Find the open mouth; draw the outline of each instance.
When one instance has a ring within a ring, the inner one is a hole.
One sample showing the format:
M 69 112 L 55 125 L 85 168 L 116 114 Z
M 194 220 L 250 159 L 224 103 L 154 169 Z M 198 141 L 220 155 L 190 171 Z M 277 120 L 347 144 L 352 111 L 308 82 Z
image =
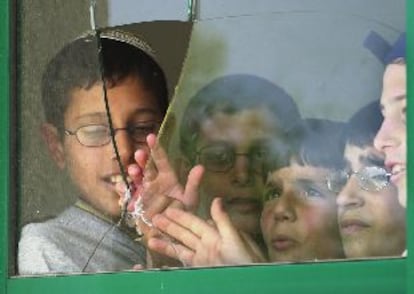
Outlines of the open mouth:
M 395 184 L 397 184 L 401 179 L 405 177 L 406 171 L 406 164 L 402 162 L 391 160 L 393 159 L 390 159 L 385 162 L 385 166 L 387 170 L 391 173 L 390 181 Z
M 124 180 L 121 174 L 116 174 L 118 175 L 111 175 L 109 179 L 111 183 L 116 184 L 122 182 L 124 182 Z M 128 183 L 131 183 L 132 181 L 130 177 L 128 176 L 127 175 L 126 179 Z
M 392 174 L 390 179 L 392 183 L 396 184 L 398 182 L 404 177 L 405 177 L 406 168 L 404 166 L 400 165 L 397 164 L 392 167 L 391 174 Z
M 118 184 L 121 183 L 125 183 L 124 180 L 123 176 L 120 174 L 112 174 L 114 175 L 110 175 L 103 178 L 104 181 L 111 186 L 114 187 Z M 132 179 L 128 176 L 127 175 L 126 180 L 129 183 L 127 184 L 132 184 Z

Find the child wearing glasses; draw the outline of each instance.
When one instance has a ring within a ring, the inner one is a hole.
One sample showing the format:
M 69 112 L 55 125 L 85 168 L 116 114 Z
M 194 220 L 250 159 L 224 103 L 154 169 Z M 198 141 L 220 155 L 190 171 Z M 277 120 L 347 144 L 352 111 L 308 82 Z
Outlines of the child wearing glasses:
M 219 197 L 223 206 L 235 227 L 258 244 L 263 245 L 259 221 L 262 208 L 262 197 L 264 182 L 264 171 L 269 162 L 270 154 L 275 154 L 274 158 L 280 159 L 285 157 L 289 132 L 300 123 L 300 114 L 293 100 L 285 91 L 264 78 L 247 74 L 234 74 L 217 78 L 198 91 L 190 100 L 179 126 L 181 151 L 183 155 L 179 171 L 186 183 L 185 189 L 181 186 L 162 148 L 155 144 L 155 137 L 150 137 L 149 143 L 152 147 L 152 160 L 157 169 L 146 168 L 142 174 L 147 157 L 143 152 L 136 152 L 136 166 L 128 169 L 133 180 L 137 179 L 139 185 L 144 172 L 144 190 L 134 195 L 142 201 L 144 211 L 137 220 L 138 231 L 144 234 L 143 238 L 144 242 L 155 235 L 161 237 L 148 225 L 154 215 L 163 211 L 169 206 L 184 206 L 203 220 L 211 218 L 210 207 L 214 198 Z
M 103 77 L 100 70 L 96 37 L 90 34 L 75 40 L 67 45 L 49 62 L 42 79 L 42 97 L 46 120 L 42 127 L 42 135 L 54 162 L 63 170 L 69 174 L 79 193 L 79 200 L 73 205 L 55 218 L 42 223 L 34 223 L 26 225 L 21 232 L 18 255 L 18 272 L 23 275 L 31 274 L 110 271 L 129 269 L 135 264 L 145 264 L 146 250 L 141 244 L 134 242 L 135 235 L 122 227 L 116 225 L 120 218 L 119 197 L 115 190 L 115 185 L 124 179 L 120 165 L 125 167 L 133 162 L 134 151 L 140 149 L 149 152 L 145 139 L 148 134 L 157 132 L 168 105 L 167 89 L 164 73 L 154 59 L 151 48 L 143 41 L 135 36 L 119 30 L 108 30 L 101 33 Z M 117 148 L 116 152 L 111 141 L 111 132 L 104 100 L 102 78 L 105 82 L 108 103 Z
M 281 88 L 261 77 L 245 74 L 235 74 L 217 78 L 200 90 L 190 101 L 185 111 L 180 128 L 180 145 L 184 158 L 185 166 L 190 167 L 200 163 L 204 168 L 204 173 L 200 186 L 200 202 L 198 214 L 206 219 L 210 218 L 210 207 L 213 199 L 219 196 L 222 200 L 222 204 L 236 228 L 252 236 L 257 240 L 261 240 L 260 222 L 260 214 L 263 207 L 261 196 L 263 189 L 263 165 L 267 163 L 269 152 L 277 153 L 284 152 L 287 133 L 298 124 L 300 117 L 297 107 L 292 98 Z
M 331 175 L 330 187 L 340 193 L 337 198 L 338 212 L 338 221 L 346 258 L 382 256 L 394 256 L 401 255 L 405 248 L 406 242 L 405 208 L 398 202 L 397 189 L 389 180 L 391 175 L 386 171 L 384 164 L 384 155 L 373 147 L 373 140 L 382 123 L 382 117 L 378 101 L 374 101 L 364 107 L 351 117 L 347 125 L 344 137 L 346 142 L 344 154 L 347 165 L 345 171 Z
M 275 162 L 267 158 L 270 165 L 264 167 L 268 171 L 265 185 L 260 196 L 263 206 L 260 224 L 267 251 L 264 255 L 260 247 L 234 223 L 226 207 L 224 198 L 215 198 L 211 206 L 211 222 L 209 223 L 194 215 L 179 209 L 169 208 L 162 214 L 157 215 L 152 219 L 155 226 L 182 243 L 174 244 L 159 238 L 151 238 L 148 243 L 150 248 L 181 260 L 187 265 L 206 266 L 229 264 L 240 264 L 269 261 L 273 262 L 288 261 L 295 261 L 344 258 L 344 255 L 337 220 L 336 193 L 328 188 L 328 176 L 335 170 L 343 168 L 343 148 L 340 138 L 342 123 L 314 119 L 307 120 L 305 125 L 289 135 L 293 146 L 284 162 L 278 157 Z

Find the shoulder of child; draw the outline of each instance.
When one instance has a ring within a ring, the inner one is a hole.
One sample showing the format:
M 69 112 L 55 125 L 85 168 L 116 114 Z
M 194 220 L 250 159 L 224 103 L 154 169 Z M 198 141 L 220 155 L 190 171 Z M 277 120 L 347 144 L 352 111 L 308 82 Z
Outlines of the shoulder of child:
M 65 272 L 72 272 L 77 270 L 77 266 L 72 262 L 61 248 L 49 238 L 50 234 L 47 234 L 47 228 L 41 224 L 31 224 L 24 226 L 18 248 L 18 270 L 20 275 L 29 275 Z

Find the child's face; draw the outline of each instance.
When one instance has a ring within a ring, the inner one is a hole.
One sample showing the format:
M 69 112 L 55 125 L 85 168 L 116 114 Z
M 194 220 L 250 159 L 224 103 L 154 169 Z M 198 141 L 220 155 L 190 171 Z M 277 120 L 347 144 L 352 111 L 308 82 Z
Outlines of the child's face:
M 233 114 L 217 113 L 203 123 L 197 145 L 197 149 L 199 153 L 199 163 L 201 156 L 207 158 L 202 184 L 202 193 L 201 200 L 204 207 L 209 208 L 213 197 L 222 197 L 225 210 L 227 211 L 236 227 L 248 233 L 260 236 L 260 229 L 259 222 L 262 205 L 261 197 L 263 185 L 262 164 L 261 156 L 268 146 L 268 142 L 278 137 L 279 129 L 273 115 L 266 109 L 260 108 L 243 110 Z M 233 156 L 226 156 L 223 154 L 230 154 L 235 155 L 223 171 L 214 171 L 218 164 Z M 207 149 L 212 148 L 213 152 L 209 151 L 205 157 L 199 152 Z
M 337 223 L 336 195 L 327 189 L 326 178 L 329 172 L 327 169 L 308 166 L 301 166 L 293 162 L 289 167 L 282 168 L 269 174 L 265 190 L 265 203 L 261 219 L 261 226 L 264 239 L 268 249 L 270 261 L 296 261 L 339 258 L 344 257 Z
M 405 210 L 399 203 L 395 186 L 391 184 L 387 186 L 379 191 L 368 191 L 361 188 L 355 175 L 352 175 L 342 190 L 337 197 L 338 211 L 338 217 L 343 244 L 346 257 L 390 256 L 400 255 L 405 250 Z M 359 171 L 363 168 L 369 166 L 376 166 L 383 167 L 383 155 L 371 146 L 363 148 L 353 145 L 347 144 L 345 150 L 345 157 L 348 163 L 349 168 L 353 171 Z
M 378 132 L 374 142 L 376 148 L 385 154 L 385 165 L 392 174 L 391 181 L 397 186 L 401 205 L 406 206 L 406 66 L 402 64 L 391 64 L 386 67 L 383 79 L 383 89 L 381 97 L 381 103 L 384 120 L 380 129 Z
M 106 215 L 116 218 L 120 215 L 120 209 L 118 203 L 119 197 L 115 191 L 114 184 L 121 180 L 120 171 L 113 147 L 111 143 L 98 147 L 87 147 L 82 145 L 75 136 L 65 136 L 63 141 L 64 163 L 70 174 L 73 181 L 80 190 L 81 198 Z M 138 78 L 128 77 L 114 87 L 107 89 L 108 100 L 114 128 L 121 128 L 141 125 L 157 130 L 162 117 L 156 100 L 152 93 L 146 90 Z M 102 85 L 98 83 L 89 89 L 75 89 L 71 94 L 71 101 L 65 113 L 64 120 L 65 129 L 74 131 L 82 126 L 96 124 L 108 126 L 108 121 L 104 103 Z M 124 167 L 133 162 L 134 151 L 138 148 L 147 148 L 146 143 L 138 143 L 132 139 L 129 133 L 124 130 L 118 130 L 115 136 L 121 160 Z

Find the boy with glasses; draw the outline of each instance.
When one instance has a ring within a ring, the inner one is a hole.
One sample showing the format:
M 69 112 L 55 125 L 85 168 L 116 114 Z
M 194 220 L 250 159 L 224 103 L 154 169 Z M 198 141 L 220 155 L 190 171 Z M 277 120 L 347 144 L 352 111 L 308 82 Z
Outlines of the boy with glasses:
M 375 135 L 382 123 L 382 118 L 378 101 L 374 101 L 361 109 L 348 122 L 344 138 L 346 142 L 344 154 L 348 169 L 329 175 L 329 188 L 340 193 L 337 198 L 338 210 L 338 221 L 346 258 L 382 256 L 396 256 L 401 255 L 405 248 L 406 242 L 405 208 L 398 203 L 397 189 L 390 181 L 391 174 L 387 172 L 384 163 L 384 155 L 375 149 L 373 142 Z
M 143 41 L 135 36 L 119 30 L 109 30 L 101 33 L 102 57 L 102 65 L 98 63 L 97 41 L 95 36 L 88 35 L 75 40 L 64 47 L 49 63 L 43 76 L 42 85 L 42 95 L 46 121 L 42 127 L 42 135 L 50 152 L 51 157 L 60 168 L 68 172 L 79 193 L 79 201 L 55 218 L 42 223 L 32 223 L 23 228 L 19 245 L 18 260 L 19 274 L 57 273 L 111 271 L 130 269 L 136 264 L 146 264 L 146 250 L 141 244 L 134 242 L 135 235 L 117 224 L 121 217 L 121 210 L 119 206 L 119 197 L 115 189 L 116 184 L 122 181 L 129 181 L 121 170 L 133 162 L 133 152 L 138 149 L 148 152 L 145 138 L 150 133 L 156 133 L 168 106 L 168 97 L 164 73 L 154 59 L 152 49 Z M 105 89 L 107 96 L 107 106 L 104 100 Z M 111 117 L 109 122 L 108 109 Z
M 184 113 L 180 129 L 180 145 L 186 166 L 191 167 L 200 163 L 205 169 L 200 188 L 200 208 L 197 214 L 205 218 L 210 218 L 210 208 L 212 201 L 215 197 L 220 197 L 225 210 L 229 215 L 236 228 L 252 236 L 257 240 L 261 240 L 261 235 L 259 219 L 262 208 L 262 201 L 261 197 L 264 183 L 264 166 L 269 163 L 270 154 L 276 154 L 275 158 L 283 158 L 286 151 L 288 133 L 298 124 L 300 117 L 297 107 L 292 98 L 282 89 L 270 82 L 260 77 L 246 74 L 235 74 L 218 78 L 200 90 L 190 101 Z
M 285 91 L 264 78 L 246 74 L 235 74 L 217 78 L 200 90 L 190 100 L 183 115 L 179 129 L 182 158 L 178 171 L 187 184 L 184 190 L 179 183 L 162 149 L 155 145 L 155 139 L 151 137 L 152 155 L 155 170 L 147 167 L 142 174 L 147 159 L 146 155 L 139 151 L 136 154 L 137 166 L 128 169 L 132 179 L 140 184 L 143 173 L 144 177 L 143 191 L 134 194 L 134 203 L 138 197 L 144 210 L 139 209 L 137 224 L 138 232 L 143 233 L 144 241 L 157 235 L 156 230 L 151 230 L 150 221 L 154 215 L 163 211 L 169 206 L 181 206 L 177 202 L 171 203 L 174 198 L 203 219 L 211 218 L 210 209 L 213 199 L 219 197 L 223 206 L 237 230 L 241 232 L 259 244 L 263 245 L 260 227 L 260 214 L 262 210 L 262 196 L 266 169 L 269 164 L 277 165 L 285 159 L 288 149 L 289 134 L 300 122 L 300 114 L 294 101 Z M 125 191 L 124 187 L 120 189 L 120 195 Z

